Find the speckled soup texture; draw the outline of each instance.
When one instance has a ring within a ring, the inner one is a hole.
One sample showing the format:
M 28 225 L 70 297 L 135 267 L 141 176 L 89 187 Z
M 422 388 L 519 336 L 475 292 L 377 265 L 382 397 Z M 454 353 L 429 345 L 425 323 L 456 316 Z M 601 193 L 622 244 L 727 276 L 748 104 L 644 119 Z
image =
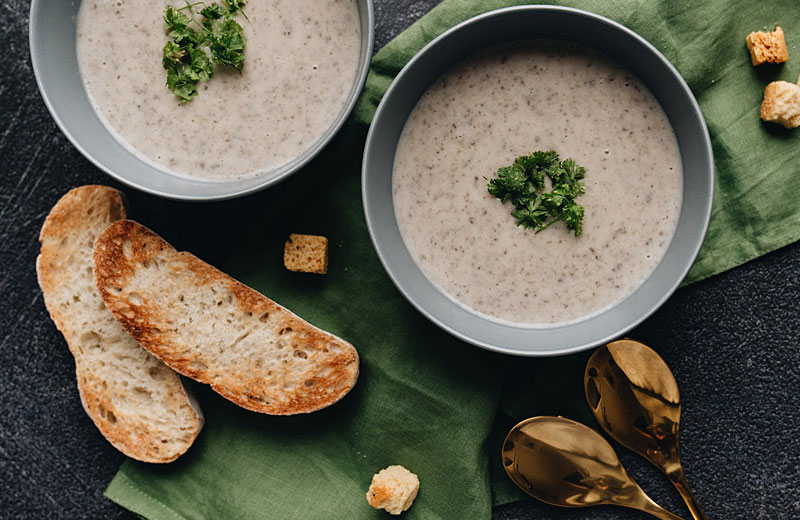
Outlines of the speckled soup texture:
M 554 42 L 528 42 L 491 48 L 458 64 L 436 81 L 419 101 L 405 125 L 397 148 L 393 173 L 393 199 L 400 230 L 412 256 L 427 277 L 453 299 L 482 314 L 502 320 L 530 324 L 549 324 L 579 319 L 609 307 L 634 291 L 649 276 L 665 253 L 676 227 L 682 198 L 682 168 L 675 135 L 664 112 L 650 91 L 624 67 L 589 50 Z M 585 207 L 584 233 L 576 238 L 559 222 L 539 234 L 515 226 L 510 202 L 504 205 L 487 192 L 487 182 L 499 167 L 511 164 L 516 156 L 550 148 L 586 167 L 586 194 L 577 200 Z
M 117 139 L 163 169 L 183 175 L 214 180 L 247 177 L 276 168 L 306 151 L 326 132 L 344 106 L 356 76 L 361 38 L 358 11 L 355 0 L 251 0 L 245 10 L 249 21 L 237 16 L 246 36 L 245 61 L 242 73 L 217 65 L 211 81 L 198 85 L 199 96 L 182 106 L 165 85 L 166 73 L 161 64 L 163 47 L 167 40 L 163 22 L 164 9 L 169 3 L 162 0 L 83 0 L 78 17 L 78 58 L 82 76 L 95 108 Z

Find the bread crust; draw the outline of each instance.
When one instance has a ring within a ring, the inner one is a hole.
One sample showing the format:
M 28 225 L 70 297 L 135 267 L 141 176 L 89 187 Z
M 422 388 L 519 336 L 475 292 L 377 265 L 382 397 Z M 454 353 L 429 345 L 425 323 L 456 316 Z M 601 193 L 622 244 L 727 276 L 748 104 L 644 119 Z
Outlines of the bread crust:
M 311 325 L 276 303 L 187 252 L 179 252 L 152 231 L 133 221 L 125 220 L 114 223 L 97 238 L 94 255 L 94 271 L 99 292 L 114 316 L 137 341 L 173 369 L 186 376 L 210 385 L 219 394 L 240 406 L 259 413 L 285 415 L 313 412 L 337 402 L 353 388 L 358 376 L 359 356 L 351 344 Z
M 116 448 L 131 458 L 150 463 L 164 463 L 174 461 L 190 447 L 203 426 L 203 416 L 193 397 L 188 393 L 177 375 L 148 353 L 127 334 L 104 307 L 95 285 L 91 269 L 94 238 L 110 223 L 126 217 L 123 196 L 116 190 L 103 186 L 91 185 L 72 189 L 58 201 L 45 220 L 40 234 L 41 250 L 36 262 L 37 275 L 47 309 L 58 330 L 62 333 L 75 360 L 77 385 L 83 407 L 103 436 Z M 124 354 L 126 370 L 135 372 L 150 384 L 158 387 L 156 404 L 165 407 L 165 415 L 172 417 L 173 432 L 166 432 L 163 427 L 148 419 L 152 411 L 145 400 L 141 402 L 122 394 L 130 390 L 107 377 L 115 371 L 103 360 L 104 373 L 98 373 L 92 361 L 111 356 L 112 345 L 115 352 Z M 86 351 L 87 335 L 98 350 L 91 353 Z

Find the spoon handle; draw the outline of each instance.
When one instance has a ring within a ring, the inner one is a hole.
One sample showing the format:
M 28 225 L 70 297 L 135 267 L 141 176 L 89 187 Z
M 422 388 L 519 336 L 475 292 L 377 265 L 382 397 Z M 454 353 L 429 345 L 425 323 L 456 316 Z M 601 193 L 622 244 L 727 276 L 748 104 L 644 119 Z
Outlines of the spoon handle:
M 686 504 L 694 520 L 707 520 L 706 516 L 700 507 L 698 502 L 689 487 L 682 467 L 679 466 L 678 469 L 666 475 L 676 488 Z
M 683 518 L 663 508 L 651 500 L 648 500 L 632 506 L 633 507 L 650 514 L 653 516 L 662 520 L 684 520 Z

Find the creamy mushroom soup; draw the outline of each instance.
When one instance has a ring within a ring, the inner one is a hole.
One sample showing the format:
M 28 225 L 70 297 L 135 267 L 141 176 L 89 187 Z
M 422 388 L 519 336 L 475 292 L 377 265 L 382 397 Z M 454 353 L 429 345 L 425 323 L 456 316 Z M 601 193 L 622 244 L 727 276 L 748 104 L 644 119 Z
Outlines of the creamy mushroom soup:
M 163 21 L 165 6 L 182 7 L 184 3 L 161 0 L 82 0 L 77 23 L 78 65 L 92 104 L 119 141 L 162 169 L 197 178 L 220 180 L 247 177 L 276 168 L 303 153 L 325 134 L 344 106 L 356 78 L 361 38 L 358 8 L 354 0 L 250 0 L 244 9 L 248 19 L 238 16 L 246 41 L 243 73 L 217 65 L 211 81 L 198 84 L 198 97 L 182 105 L 165 85 L 166 73 L 162 66 L 162 48 L 168 40 Z
M 633 292 L 652 272 L 665 253 L 677 224 L 682 200 L 682 166 L 675 135 L 664 112 L 650 91 L 623 66 L 584 48 L 553 42 L 527 42 L 495 47 L 462 61 L 438 79 L 424 94 L 408 118 L 398 144 L 393 168 L 393 200 L 400 231 L 412 256 L 428 279 L 453 299 L 476 312 L 504 321 L 531 324 L 551 324 L 584 318 L 609 307 Z M 586 167 L 586 193 L 576 201 L 586 208 L 582 234 L 576 238 L 561 221 L 538 233 L 515 226 L 510 203 L 503 204 L 486 190 L 497 169 L 511 164 L 516 157 L 538 150 L 554 150 Z

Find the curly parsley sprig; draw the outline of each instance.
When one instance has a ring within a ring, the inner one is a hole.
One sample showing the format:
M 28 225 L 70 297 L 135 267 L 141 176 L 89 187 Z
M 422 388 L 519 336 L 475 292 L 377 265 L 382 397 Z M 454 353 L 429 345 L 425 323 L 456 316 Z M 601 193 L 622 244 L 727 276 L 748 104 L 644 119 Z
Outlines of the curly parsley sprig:
M 497 178 L 490 180 L 488 184 L 488 192 L 500 199 L 502 203 L 511 202 L 515 208 L 511 213 L 517 225 L 527 229 L 534 229 L 537 234 L 556 222 L 563 220 L 576 237 L 581 234 L 584 214 L 584 208 L 575 202 L 576 198 L 585 193 L 584 179 L 586 171 L 584 167 L 578 165 L 570 158 L 561 161 L 556 151 L 538 151 L 529 155 L 518 157 L 511 166 L 500 168 L 497 173 Z M 545 192 L 545 175 L 550 178 L 552 185 L 551 191 Z
M 189 3 L 178 9 L 168 6 L 165 11 L 164 18 L 165 28 L 170 39 L 163 48 L 162 64 L 167 73 L 167 87 L 184 103 L 197 96 L 197 83 L 209 81 L 213 75 L 213 63 L 230 66 L 241 72 L 243 66 L 245 41 L 242 26 L 233 19 L 240 11 L 246 20 L 248 18 L 244 12 L 245 0 L 222 0 L 222 3 L 207 4 L 203 2 Z M 196 14 L 202 18 L 196 20 Z

